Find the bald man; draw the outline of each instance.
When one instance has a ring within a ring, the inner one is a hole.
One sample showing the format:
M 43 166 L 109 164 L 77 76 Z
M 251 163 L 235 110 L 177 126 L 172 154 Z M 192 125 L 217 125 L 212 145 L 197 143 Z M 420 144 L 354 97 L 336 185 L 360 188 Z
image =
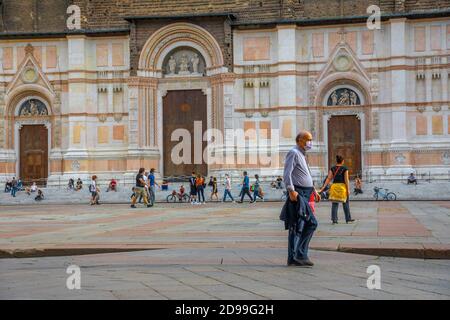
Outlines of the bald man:
M 320 197 L 314 188 L 311 173 L 306 158 L 306 152 L 312 148 L 312 136 L 310 132 L 302 131 L 296 136 L 296 146 L 289 151 L 286 157 L 284 171 L 284 180 L 289 196 L 284 207 L 280 218 L 285 221 L 286 229 L 289 229 L 288 244 L 288 266 L 305 266 L 310 267 L 314 265 L 308 257 L 308 252 L 309 244 L 314 232 L 318 225 L 309 202 L 313 193 L 316 201 L 320 201 Z M 289 213 L 291 217 L 298 217 L 296 213 L 301 213 L 302 218 L 289 219 Z

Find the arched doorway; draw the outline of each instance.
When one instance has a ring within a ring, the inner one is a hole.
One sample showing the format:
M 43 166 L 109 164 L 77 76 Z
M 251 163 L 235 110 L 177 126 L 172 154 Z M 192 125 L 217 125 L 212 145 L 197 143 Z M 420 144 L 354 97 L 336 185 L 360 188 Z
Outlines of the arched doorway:
M 362 174 L 362 136 L 361 111 L 356 108 L 360 108 L 364 100 L 360 91 L 353 87 L 346 85 L 339 85 L 330 90 L 325 97 L 326 101 L 327 112 L 329 116 L 327 120 L 327 138 L 328 168 L 331 168 L 336 162 L 336 155 L 340 155 L 344 157 L 345 163 L 349 170 L 350 179 Z
M 49 164 L 49 150 L 50 132 L 49 134 L 50 125 L 48 117 L 48 109 L 45 103 L 41 100 L 35 97 L 27 97 L 20 102 L 17 108 L 17 112 L 15 116 L 16 140 L 16 154 L 18 154 L 18 175 L 22 180 L 25 185 L 35 182 L 39 185 L 43 186 L 47 183 Z

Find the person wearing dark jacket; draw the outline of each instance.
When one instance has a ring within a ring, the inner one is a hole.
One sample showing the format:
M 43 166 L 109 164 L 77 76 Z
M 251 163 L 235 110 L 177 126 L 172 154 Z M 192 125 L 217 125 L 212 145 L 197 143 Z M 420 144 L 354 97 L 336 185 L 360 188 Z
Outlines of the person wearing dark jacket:
M 312 134 L 306 131 L 301 131 L 296 138 L 296 146 L 288 152 L 286 157 L 283 177 L 289 195 L 280 215 L 280 219 L 285 222 L 285 228 L 289 230 L 288 243 L 288 255 L 287 266 L 314 266 L 313 262 L 309 259 L 308 254 L 309 243 L 318 224 L 316 219 L 313 213 L 313 209 L 310 204 L 311 201 L 320 201 L 320 196 L 314 188 L 311 173 L 305 157 L 306 151 L 312 148 Z

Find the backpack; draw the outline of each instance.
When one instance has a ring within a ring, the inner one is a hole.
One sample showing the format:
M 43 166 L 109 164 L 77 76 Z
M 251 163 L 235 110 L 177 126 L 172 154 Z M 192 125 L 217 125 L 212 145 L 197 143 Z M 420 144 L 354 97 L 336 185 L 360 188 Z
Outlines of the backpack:
M 92 184 L 90 184 L 89 187 L 89 191 L 92 192 L 96 192 L 96 187 Z

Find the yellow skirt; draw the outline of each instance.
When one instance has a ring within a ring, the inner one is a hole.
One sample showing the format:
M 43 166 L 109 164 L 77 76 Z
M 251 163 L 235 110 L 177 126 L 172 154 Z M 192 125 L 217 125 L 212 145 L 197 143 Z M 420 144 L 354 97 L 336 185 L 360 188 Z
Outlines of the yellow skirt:
M 343 183 L 333 183 L 330 188 L 329 199 L 330 201 L 335 202 L 340 202 L 345 203 L 347 200 L 347 189 L 345 184 Z

